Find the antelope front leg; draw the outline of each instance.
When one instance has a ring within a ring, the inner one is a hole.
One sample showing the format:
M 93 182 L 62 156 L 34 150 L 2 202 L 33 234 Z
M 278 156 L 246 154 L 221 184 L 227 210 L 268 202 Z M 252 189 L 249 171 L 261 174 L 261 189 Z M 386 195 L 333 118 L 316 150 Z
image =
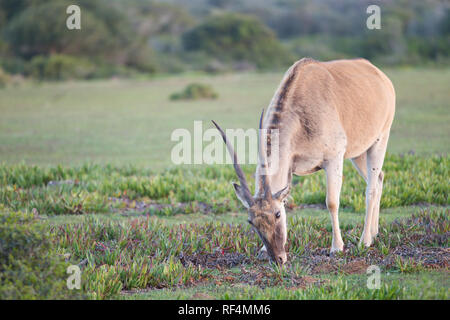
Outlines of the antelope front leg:
M 260 260 L 269 260 L 270 258 L 267 252 L 267 250 L 265 246 L 263 246 L 259 251 L 257 255 L 257 259 Z
M 324 168 L 326 172 L 327 184 L 327 188 L 326 203 L 330 214 L 332 226 L 332 245 L 330 251 L 332 253 L 343 250 L 343 241 L 341 235 L 339 224 L 338 216 L 339 204 L 339 200 L 342 183 L 343 161 L 343 157 L 341 156 L 334 160 L 327 162 Z

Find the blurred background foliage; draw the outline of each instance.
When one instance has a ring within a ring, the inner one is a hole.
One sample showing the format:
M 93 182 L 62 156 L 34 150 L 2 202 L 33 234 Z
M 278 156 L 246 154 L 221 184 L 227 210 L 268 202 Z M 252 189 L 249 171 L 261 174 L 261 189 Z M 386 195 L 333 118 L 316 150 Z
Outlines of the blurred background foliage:
M 350 0 L 162 0 L 0 0 L 0 86 L 11 79 L 10 75 L 46 80 L 86 79 L 161 73 L 176 73 L 194 71 L 213 73 L 232 71 L 265 70 L 283 70 L 295 61 L 305 56 L 323 60 L 351 57 L 365 57 L 380 65 L 447 65 L 449 61 L 450 41 L 450 2 L 443 0 L 387 0 L 383 1 L 363 0 L 358 1 Z M 70 30 L 66 28 L 67 8 L 72 3 L 81 7 L 81 30 Z M 381 30 L 370 30 L 366 28 L 367 6 L 377 4 L 381 9 Z

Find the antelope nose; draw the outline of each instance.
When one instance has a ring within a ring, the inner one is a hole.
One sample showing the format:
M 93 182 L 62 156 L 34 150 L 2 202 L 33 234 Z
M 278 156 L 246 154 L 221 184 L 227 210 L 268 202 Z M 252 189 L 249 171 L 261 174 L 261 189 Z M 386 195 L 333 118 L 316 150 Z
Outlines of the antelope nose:
M 276 258 L 278 264 L 283 265 L 285 262 L 286 264 L 287 258 L 287 257 L 286 253 L 285 253 L 278 255 Z

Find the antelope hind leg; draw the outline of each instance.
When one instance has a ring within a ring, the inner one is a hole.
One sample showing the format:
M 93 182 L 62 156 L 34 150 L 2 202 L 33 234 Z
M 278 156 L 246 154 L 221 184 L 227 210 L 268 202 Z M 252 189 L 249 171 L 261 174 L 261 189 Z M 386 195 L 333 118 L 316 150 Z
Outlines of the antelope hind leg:
M 371 235 L 373 240 L 377 235 L 378 233 L 379 216 L 380 208 L 380 204 L 382 192 L 383 185 L 384 173 L 382 170 L 378 176 L 377 197 L 372 215 L 371 230 Z
M 372 214 L 371 229 L 371 233 L 373 240 L 378 233 L 378 223 L 379 219 L 380 203 L 382 191 L 384 174 L 382 170 L 378 179 L 378 184 L 377 189 L 378 187 L 377 198 L 375 204 L 374 210 Z M 367 153 L 365 152 L 359 156 L 355 158 L 351 159 L 352 163 L 366 183 L 368 182 L 367 169 Z
M 382 190 L 382 184 L 384 175 L 382 169 L 389 135 L 389 131 L 387 133 L 381 136 L 367 151 L 367 176 L 368 174 L 366 193 L 366 213 L 364 227 L 360 242 L 364 243 L 367 247 L 371 245 L 374 238 L 378 231 L 379 206 Z

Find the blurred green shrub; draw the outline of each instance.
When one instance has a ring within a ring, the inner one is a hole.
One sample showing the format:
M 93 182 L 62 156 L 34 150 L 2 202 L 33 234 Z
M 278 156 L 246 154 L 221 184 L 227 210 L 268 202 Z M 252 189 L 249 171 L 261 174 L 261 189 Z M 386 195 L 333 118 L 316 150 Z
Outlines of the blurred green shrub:
M 189 100 L 210 99 L 217 99 L 218 95 L 211 86 L 197 83 L 192 83 L 187 86 L 182 92 L 172 94 L 170 97 L 171 100 Z
M 209 55 L 217 59 L 228 62 L 245 61 L 253 63 L 259 68 L 271 68 L 288 64 L 293 61 L 289 53 L 281 44 L 274 33 L 257 19 L 253 17 L 240 14 L 232 14 L 223 14 L 213 16 L 198 26 L 184 34 L 182 40 L 185 49 L 189 51 L 204 51 Z
M 4 36 L 14 54 L 24 58 L 29 59 L 37 55 L 48 55 L 55 53 L 88 57 L 101 57 L 109 62 L 128 61 L 128 50 L 134 45 L 137 40 L 133 35 L 132 29 L 125 15 L 104 0 L 94 1 L 80 0 L 76 3 L 83 8 L 82 19 L 82 29 L 70 32 L 65 28 L 67 18 L 66 9 L 72 2 L 65 0 L 49 0 L 45 1 L 38 1 L 25 5 L 23 9 L 12 16 L 4 31 Z
M 332 37 L 326 36 L 315 35 L 313 36 L 304 36 L 293 39 L 287 42 L 287 45 L 296 57 L 312 57 L 315 59 L 323 61 L 331 60 L 339 58 L 344 58 L 353 57 L 349 54 L 345 54 L 346 50 L 343 50 L 343 48 L 338 48 L 335 46 L 335 42 Z M 344 44 L 340 43 L 338 47 L 342 47 Z M 342 41 L 341 37 L 339 40 Z
M 95 66 L 87 60 L 61 54 L 57 54 L 46 57 L 47 56 L 37 56 L 32 59 L 28 65 L 27 70 L 28 75 L 41 80 L 57 80 L 80 79 L 84 79 L 92 77 L 95 71 Z
M 2 88 L 9 84 L 11 80 L 10 81 L 10 77 L 0 66 L 0 88 Z
M 66 268 L 68 264 L 64 262 L 63 257 L 58 255 L 53 248 L 49 232 L 36 221 L 36 217 L 32 213 L 14 212 L 6 210 L 0 206 L 0 299 L 72 299 L 78 297 L 79 292 L 75 290 L 69 290 L 66 285 Z
M 5 71 L 10 74 L 25 74 L 25 70 L 27 63 L 26 61 L 20 58 L 16 57 L 5 56 L 0 58 L 0 67 Z

